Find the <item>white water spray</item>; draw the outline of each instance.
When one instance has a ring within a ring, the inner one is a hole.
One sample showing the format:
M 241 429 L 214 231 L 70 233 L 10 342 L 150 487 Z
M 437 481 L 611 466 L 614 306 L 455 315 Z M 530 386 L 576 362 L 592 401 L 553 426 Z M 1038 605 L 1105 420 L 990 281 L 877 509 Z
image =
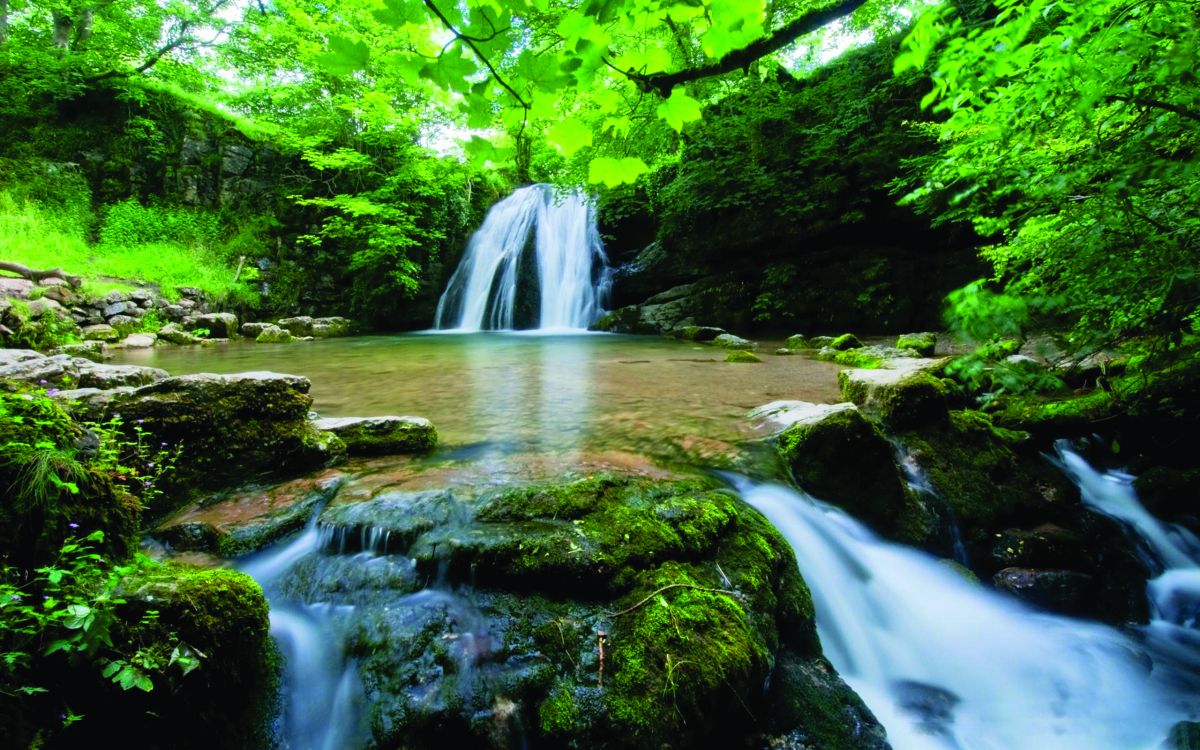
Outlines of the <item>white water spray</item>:
M 558 194 L 551 186 L 538 184 L 520 188 L 490 209 L 480 229 L 474 234 L 461 261 L 439 301 L 435 321 L 435 328 L 465 332 L 485 330 L 510 330 L 516 327 L 521 280 L 520 267 L 532 231 L 536 256 L 539 315 L 536 328 L 543 331 L 586 329 L 602 313 L 609 282 L 609 268 L 595 223 L 594 210 L 580 193 Z
M 1200 704 L 1200 685 L 1195 685 L 1196 638 L 1181 637 L 1179 626 L 1145 628 L 1134 638 L 1102 625 L 1040 613 L 971 582 L 945 564 L 918 551 L 883 541 L 841 511 L 786 488 L 743 481 L 739 488 L 747 502 L 762 511 L 788 539 L 813 596 L 819 633 L 826 656 L 882 722 L 895 750 L 1157 750 L 1177 721 L 1194 719 Z

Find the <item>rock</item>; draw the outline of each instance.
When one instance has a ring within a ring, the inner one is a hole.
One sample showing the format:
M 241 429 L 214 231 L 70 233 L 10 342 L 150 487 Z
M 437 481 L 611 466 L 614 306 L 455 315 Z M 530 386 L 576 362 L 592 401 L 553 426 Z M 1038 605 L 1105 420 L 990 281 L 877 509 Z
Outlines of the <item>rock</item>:
M 758 343 L 730 334 L 726 333 L 715 336 L 712 340 L 711 344 L 725 349 L 751 351 L 758 349 Z
M 906 498 L 904 488 L 895 462 L 893 448 L 884 435 L 855 407 L 812 412 L 808 418 L 796 420 L 777 437 L 777 450 L 800 488 L 818 498 L 838 505 L 885 535 L 895 535 L 904 521 Z
M 120 333 L 111 325 L 102 323 L 94 325 L 87 326 L 82 329 L 83 339 L 90 341 L 114 342 L 120 339 Z
M 183 321 L 184 326 L 190 328 L 194 331 L 198 329 L 208 330 L 204 337 L 214 339 L 223 338 L 227 339 L 237 336 L 238 328 L 238 319 L 233 313 L 204 313 L 186 316 Z
M 772 402 L 750 411 L 747 416 L 772 432 L 778 432 L 794 424 L 814 424 L 835 413 L 857 409 L 853 403 L 819 404 L 801 401 L 787 400 Z
M 349 334 L 351 322 L 347 319 L 342 317 L 333 316 L 313 319 L 311 334 L 316 338 L 320 338 L 341 337 Z
M 216 488 L 235 483 L 241 484 L 257 476 L 271 476 L 329 465 L 345 458 L 345 447 L 336 436 L 319 431 L 308 421 L 310 383 L 306 378 L 267 372 L 251 372 L 227 375 L 199 374 L 170 377 L 140 388 L 80 400 L 78 408 L 81 418 L 103 422 L 118 413 L 127 429 L 135 423 L 153 439 L 171 446 L 182 444 L 184 448 L 171 481 L 174 488 Z M 172 508 L 154 507 L 147 510 L 152 518 Z
M 131 315 L 120 314 L 108 318 L 108 323 L 114 327 L 135 326 L 138 322 L 137 318 Z
M 794 351 L 812 348 L 805 336 L 798 334 L 787 337 L 784 347 L 788 349 Z
M 437 433 L 431 422 L 423 417 L 380 416 L 374 417 L 319 418 L 312 423 L 319 430 L 331 432 L 339 437 L 346 445 L 348 452 L 353 455 L 371 455 L 413 453 L 427 453 L 437 445 Z
M 807 348 L 814 349 L 820 349 L 831 346 L 835 338 L 830 336 L 816 336 L 807 340 Z
M 1031 530 L 1009 528 L 1003 531 L 992 548 L 992 559 L 998 568 L 1049 568 L 1092 569 L 1095 563 L 1088 550 L 1085 542 L 1078 532 L 1051 524 L 1044 524 Z
M 130 294 L 127 292 L 119 290 L 113 290 L 106 294 L 101 301 L 104 307 L 116 304 L 130 300 L 131 298 Z
M 331 470 L 315 477 L 307 477 L 282 483 L 269 488 L 253 487 L 202 499 L 192 507 L 159 524 L 152 532 L 152 536 L 177 550 L 207 551 L 229 558 L 258 551 L 287 535 L 302 528 L 316 510 L 331 499 L 346 478 L 342 473 Z
M 25 349 L 20 349 L 0 348 L 0 368 L 2 368 L 20 363 L 47 359 L 47 355 L 41 353 L 36 351 Z
M 590 327 L 594 330 L 615 333 L 640 334 L 653 334 L 659 332 L 656 326 L 643 318 L 641 308 L 637 306 L 627 306 L 607 313 Z
M 1200 722 L 1188 721 L 1179 721 L 1172 728 L 1163 744 L 1159 750 L 1197 750 L 1200 746 Z
M 275 325 L 268 324 L 258 335 L 255 339 L 257 343 L 291 343 L 294 339 L 292 333 Z
M 312 335 L 313 331 L 313 318 L 309 316 L 300 316 L 296 317 L 286 318 L 277 321 L 277 325 L 295 336 L 303 336 Z
M 136 333 L 126 337 L 120 344 L 126 348 L 148 348 L 153 347 L 157 339 L 157 335 L 153 333 Z
M 912 333 L 899 336 L 896 343 L 896 348 L 903 350 L 911 350 L 923 357 L 930 357 L 934 356 L 936 348 L 937 340 L 936 334 L 931 332 L 922 332 L 918 333 Z
M 796 354 L 797 352 L 785 347 L 775 349 L 773 353 L 777 356 L 787 356 Z
M 726 356 L 724 361 L 730 363 L 761 363 L 762 359 L 750 351 L 739 350 L 735 350 L 729 352 Z
M 167 372 L 161 369 L 126 365 L 121 366 L 100 364 L 87 359 L 65 355 L 56 355 L 48 357 L 26 358 L 0 366 L 0 377 L 42 385 L 69 385 L 78 387 L 103 389 L 132 385 L 143 385 L 167 377 Z
M 177 287 L 176 291 L 183 297 L 188 298 L 191 300 L 202 300 L 204 296 L 203 292 L 198 288 L 187 286 Z
M 73 357 L 82 357 L 90 360 L 94 362 L 101 362 L 106 358 L 111 356 L 106 351 L 105 343 L 101 341 L 86 341 L 88 342 L 73 344 L 67 344 L 59 347 L 52 353 L 57 354 L 64 354 Z
M 200 343 L 203 339 L 188 332 L 182 330 L 178 324 L 173 323 L 169 323 L 158 330 L 158 338 L 173 344 L 182 345 L 194 345 Z
M 111 318 L 115 316 L 127 314 L 132 311 L 138 309 L 137 304 L 130 301 L 120 301 L 107 305 L 104 309 L 102 313 L 106 319 Z
M 65 286 L 52 286 L 47 288 L 43 296 L 48 299 L 51 299 L 63 305 L 74 305 L 78 303 L 79 299 L 79 295 L 75 293 L 71 287 Z
M 839 351 L 845 351 L 851 349 L 863 348 L 863 344 L 857 337 L 850 333 L 846 333 L 836 337 L 827 344 L 832 348 Z
M 671 334 L 673 337 L 688 341 L 705 342 L 710 342 L 718 336 L 728 333 L 723 329 L 715 327 L 705 326 L 686 325 L 677 327 L 671 330 Z
M 170 321 L 179 322 L 183 320 L 187 313 L 184 307 L 176 304 L 170 304 L 161 308 L 163 316 Z
M 947 387 L 938 379 L 923 371 L 879 369 L 851 369 L 840 371 L 838 376 L 843 398 L 858 405 L 868 412 L 877 415 L 890 429 L 904 429 L 947 419 L 948 409 Z
M 240 330 L 241 335 L 247 338 L 257 338 L 259 334 L 268 328 L 273 326 L 273 324 L 260 322 L 246 322 L 241 325 Z
M 130 299 L 138 303 L 151 302 L 155 296 L 151 290 L 144 288 L 137 288 L 129 292 Z
M 34 282 L 21 278 L 15 278 L 0 276 L 0 298 L 8 298 L 27 299 L 30 293 L 35 286 Z
M 1001 570 L 992 579 L 997 588 L 1012 594 L 1023 600 L 1060 613 L 1089 617 L 1092 613 L 1091 603 L 1095 587 L 1095 580 L 1091 575 L 1068 570 L 1052 570 L 1014 567 Z
M 808 737 L 813 746 L 880 748 L 854 738 L 883 735 L 869 713 L 821 659 L 809 599 L 785 541 L 756 513 L 708 479 L 669 482 L 600 475 L 584 479 L 487 490 L 477 496 L 447 490 L 415 492 L 398 487 L 374 488 L 364 501 L 352 482 L 344 486 L 319 519 L 337 553 L 320 556 L 302 580 L 327 583 L 305 588 L 329 607 L 355 607 L 345 646 L 372 692 L 371 745 L 381 747 L 426 747 L 453 732 L 463 747 L 501 747 L 518 734 L 530 747 L 743 747 L 768 716 L 770 729 Z M 448 584 L 445 591 L 424 590 L 427 577 L 439 575 Z M 369 568 L 353 551 L 374 549 Z M 456 700 L 421 700 L 428 695 L 460 695 Z M 603 689 L 596 684 L 603 653 Z M 745 711 L 723 710 L 733 700 Z M 765 694 L 769 674 L 774 692 Z

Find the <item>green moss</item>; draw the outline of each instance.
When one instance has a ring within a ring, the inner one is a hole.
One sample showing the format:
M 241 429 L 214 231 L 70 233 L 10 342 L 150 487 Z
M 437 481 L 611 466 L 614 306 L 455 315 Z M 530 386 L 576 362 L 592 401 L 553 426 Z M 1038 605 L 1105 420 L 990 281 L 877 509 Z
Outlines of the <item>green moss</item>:
M 739 350 L 735 350 L 729 352 L 726 356 L 724 361 L 730 363 L 761 363 L 762 361 L 759 357 L 750 351 Z
M 686 745 L 727 733 L 732 725 L 748 723 L 748 719 L 725 712 L 730 693 L 746 701 L 769 671 L 770 652 L 753 627 L 745 609 L 732 594 L 696 588 L 718 589 L 721 582 L 712 574 L 686 564 L 670 562 L 641 575 L 632 593 L 619 603 L 628 608 L 650 595 L 652 601 L 614 619 L 611 637 L 612 685 L 607 697 L 610 716 L 618 733 L 627 733 L 637 746 Z
M 903 335 L 899 336 L 896 343 L 896 348 L 902 350 L 911 350 L 923 357 L 932 357 L 935 352 L 937 340 L 935 334 L 926 332 Z
M 581 716 L 581 711 L 575 700 L 570 681 L 560 678 L 555 684 L 547 697 L 538 706 L 539 725 L 543 733 L 550 736 L 570 733 L 578 726 Z
M 1027 396 L 1003 400 L 994 417 L 999 424 L 1026 430 L 1063 433 L 1087 428 L 1111 417 L 1121 407 L 1110 392 L 1098 389 L 1090 392 L 1062 397 Z
M 810 344 L 805 336 L 798 334 L 787 337 L 785 344 L 784 343 L 785 348 L 792 350 L 798 350 L 810 348 Z
M 892 375 L 888 372 L 875 374 L 869 378 L 841 370 L 839 374 L 839 382 L 844 400 L 853 402 L 879 418 L 890 430 L 903 429 L 924 423 L 940 421 L 946 418 L 949 395 L 947 385 L 927 372 L 921 371 L 893 378 L 877 379 L 878 375 Z
M 827 351 L 818 354 L 818 358 L 827 361 L 832 361 L 847 367 L 859 369 L 877 369 L 882 367 L 886 361 L 882 358 L 856 349 L 842 351 Z
M 829 346 L 838 351 L 844 351 L 852 349 L 862 348 L 863 344 L 854 334 L 846 333 L 836 337 L 830 342 Z
M 296 338 L 288 331 L 274 327 L 262 331 L 255 339 L 257 343 L 292 343 Z

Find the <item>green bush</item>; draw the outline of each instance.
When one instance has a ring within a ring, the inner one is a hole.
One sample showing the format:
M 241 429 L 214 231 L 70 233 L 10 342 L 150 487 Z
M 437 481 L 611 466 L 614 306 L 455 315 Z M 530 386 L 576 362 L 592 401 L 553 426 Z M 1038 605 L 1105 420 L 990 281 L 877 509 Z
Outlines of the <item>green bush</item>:
M 143 206 L 135 199 L 131 198 L 108 207 L 99 232 L 100 244 L 104 246 L 119 247 L 163 243 L 174 243 L 191 248 L 212 248 L 219 243 L 220 235 L 220 221 L 214 213 L 176 206 Z

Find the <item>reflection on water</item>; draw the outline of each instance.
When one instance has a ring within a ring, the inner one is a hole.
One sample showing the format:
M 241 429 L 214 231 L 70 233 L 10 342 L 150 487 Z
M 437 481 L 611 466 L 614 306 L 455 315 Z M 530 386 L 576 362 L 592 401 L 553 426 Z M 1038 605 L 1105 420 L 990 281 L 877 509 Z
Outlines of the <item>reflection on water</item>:
M 516 451 L 561 452 L 618 450 L 641 454 L 708 456 L 726 453 L 730 444 L 747 436 L 746 410 L 782 398 L 821 402 L 839 401 L 835 365 L 800 357 L 763 356 L 763 364 L 725 364 L 723 349 L 651 337 L 596 335 L 530 336 L 505 332 L 462 335 L 419 334 L 349 338 L 276 345 L 238 343 L 210 348 L 165 347 L 119 352 L 117 362 L 160 366 L 173 374 L 267 370 L 303 375 L 313 380 L 314 409 L 325 416 L 421 415 L 435 422 L 443 446 L 482 456 Z

